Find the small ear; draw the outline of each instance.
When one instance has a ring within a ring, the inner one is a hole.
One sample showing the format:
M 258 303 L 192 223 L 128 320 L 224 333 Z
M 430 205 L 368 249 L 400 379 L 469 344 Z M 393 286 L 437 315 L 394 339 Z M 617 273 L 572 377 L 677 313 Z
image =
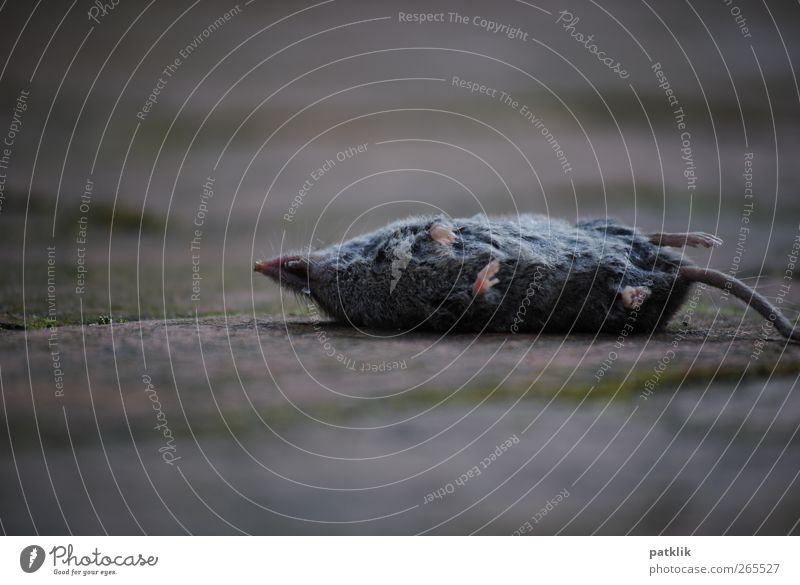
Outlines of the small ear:
M 429 232 L 432 239 L 442 244 L 447 245 L 454 243 L 458 238 L 452 228 L 440 223 L 433 223 Z
M 493 278 L 497 273 L 499 271 L 500 265 L 498 260 L 492 260 L 479 272 L 473 285 L 473 294 L 476 296 L 484 294 L 495 285 L 499 283 L 499 279 Z

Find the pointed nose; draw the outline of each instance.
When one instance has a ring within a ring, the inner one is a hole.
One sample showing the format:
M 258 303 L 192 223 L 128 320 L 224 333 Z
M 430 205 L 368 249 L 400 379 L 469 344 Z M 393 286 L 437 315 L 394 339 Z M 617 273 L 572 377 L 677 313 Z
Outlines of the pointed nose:
M 279 266 L 280 262 L 280 258 L 269 260 L 270 261 L 264 260 L 256 261 L 254 265 L 254 271 L 269 276 L 273 273 L 277 274 L 277 270 Z
M 308 261 L 304 256 L 296 255 L 289 255 L 267 260 L 257 261 L 254 265 L 254 271 L 263 274 L 279 281 L 297 282 L 298 279 L 304 281 L 308 280 Z

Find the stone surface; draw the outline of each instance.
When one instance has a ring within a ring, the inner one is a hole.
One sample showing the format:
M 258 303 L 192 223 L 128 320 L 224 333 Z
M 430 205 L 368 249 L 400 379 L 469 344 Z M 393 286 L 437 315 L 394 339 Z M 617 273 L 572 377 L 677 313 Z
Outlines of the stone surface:
M 696 533 L 797 533 L 800 514 L 797 375 L 800 371 L 800 349 L 771 333 L 759 353 L 762 320 L 737 310 L 719 313 L 704 303 L 684 330 L 678 317 L 667 331 L 648 337 L 561 336 L 392 334 L 360 331 L 309 317 L 283 319 L 243 315 L 60 328 L 51 347 L 49 330 L 1 332 L 3 394 L 3 447 L 0 518 L 9 533 L 422 533 Z M 63 396 L 56 395 L 53 349 L 64 378 Z

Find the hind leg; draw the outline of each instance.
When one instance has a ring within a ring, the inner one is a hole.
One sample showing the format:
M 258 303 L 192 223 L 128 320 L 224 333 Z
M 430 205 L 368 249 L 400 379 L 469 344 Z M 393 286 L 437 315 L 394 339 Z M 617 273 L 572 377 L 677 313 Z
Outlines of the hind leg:
M 651 294 L 651 290 L 645 286 L 625 286 L 620 292 L 624 307 L 629 310 L 638 310 Z
M 660 233 L 650 234 L 647 236 L 650 242 L 658 246 L 677 247 L 689 246 L 694 247 L 704 247 L 709 248 L 722 245 L 722 240 L 716 236 L 702 232 L 689 232 L 687 233 Z

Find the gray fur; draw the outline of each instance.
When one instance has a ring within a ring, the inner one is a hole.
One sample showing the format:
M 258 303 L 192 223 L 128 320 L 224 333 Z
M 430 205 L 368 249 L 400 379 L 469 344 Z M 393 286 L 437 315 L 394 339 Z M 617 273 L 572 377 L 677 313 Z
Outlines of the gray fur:
M 260 270 L 294 291 L 306 291 L 322 310 L 334 318 L 360 327 L 405 330 L 420 328 L 439 331 L 494 331 L 605 332 L 616 334 L 627 324 L 629 333 L 653 331 L 666 323 L 684 300 L 692 282 L 680 276 L 679 269 L 692 264 L 680 255 L 651 243 L 648 237 L 613 220 L 580 221 L 575 225 L 541 216 L 525 215 L 515 218 L 488 218 L 482 215 L 462 220 L 442 217 L 411 217 L 335 246 L 290 258 L 308 258 L 296 274 L 286 274 L 286 256 L 272 261 L 277 270 Z M 473 295 L 473 284 L 479 271 L 494 258 L 500 262 L 499 283 L 483 294 Z M 647 286 L 652 293 L 631 318 L 631 309 L 625 309 L 619 292 L 626 286 Z M 458 239 L 450 245 L 432 240 L 429 231 L 435 222 L 453 228 Z

